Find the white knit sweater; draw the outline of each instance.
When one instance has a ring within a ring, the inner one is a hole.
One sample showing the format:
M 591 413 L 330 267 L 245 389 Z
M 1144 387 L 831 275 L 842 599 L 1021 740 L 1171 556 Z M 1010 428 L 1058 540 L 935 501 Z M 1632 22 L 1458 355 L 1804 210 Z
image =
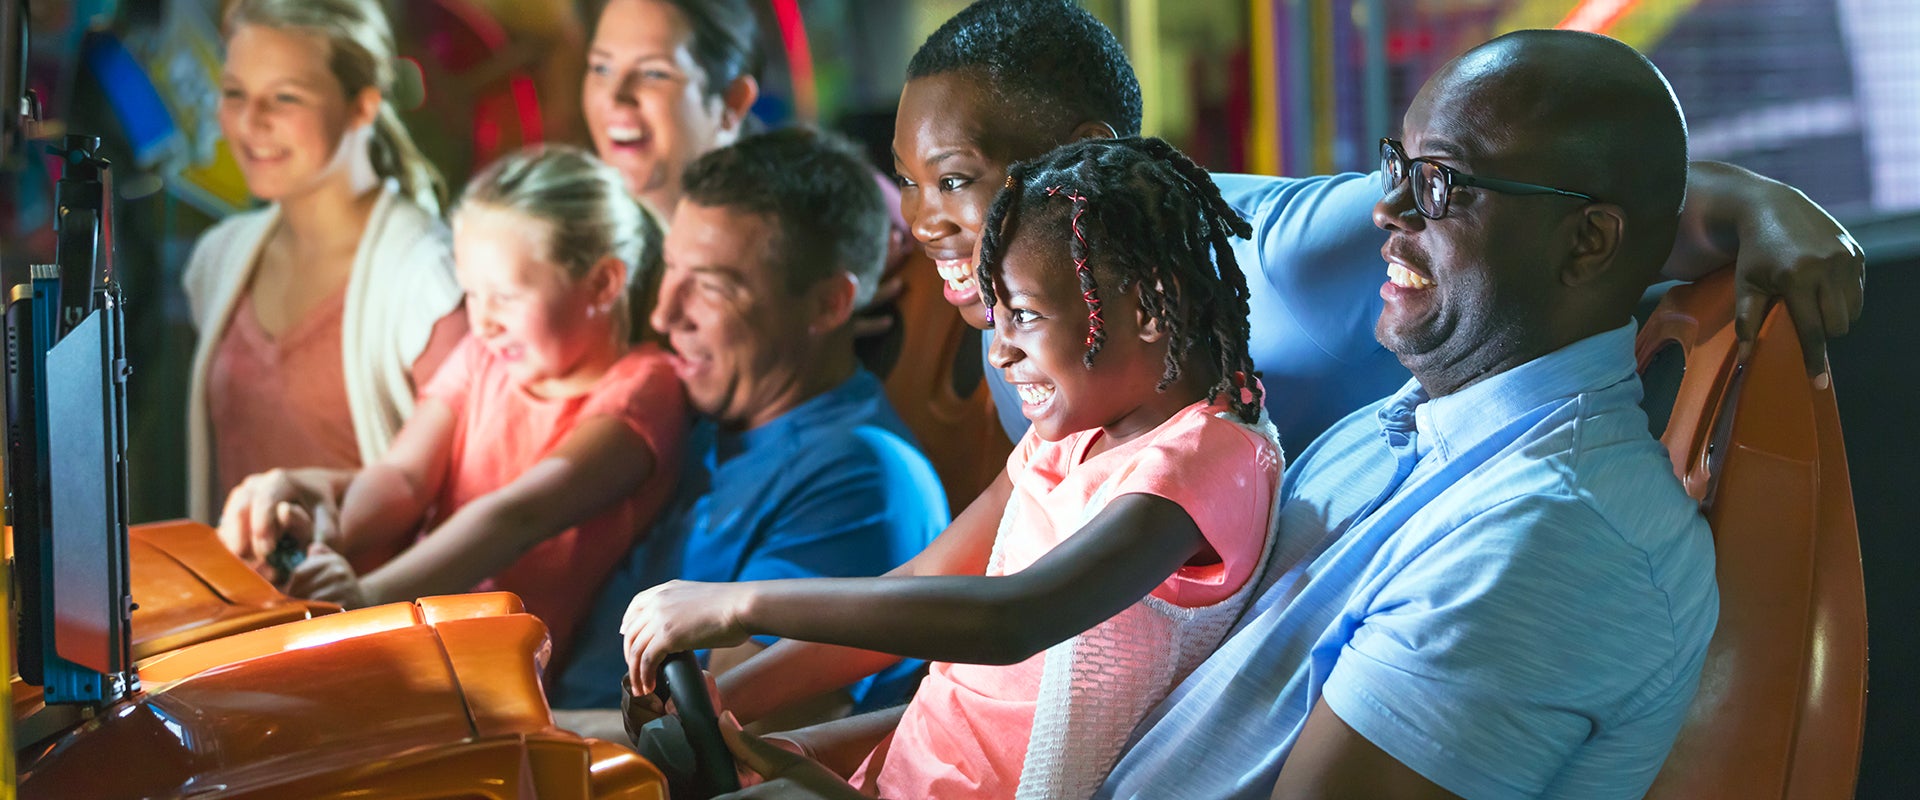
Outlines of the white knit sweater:
M 390 180 L 384 186 L 357 249 L 348 282 L 342 326 L 345 386 L 362 464 L 379 459 L 412 410 L 416 388 L 411 383 L 411 367 L 427 345 L 435 323 L 457 307 L 462 295 L 453 275 L 447 228 L 439 219 L 397 194 L 397 185 Z M 188 410 L 189 514 L 194 519 L 213 524 L 223 498 L 213 498 L 212 426 L 206 393 L 211 357 L 243 292 L 247 288 L 265 242 L 280 218 L 278 205 L 229 217 L 202 235 L 191 256 L 182 282 L 199 335 L 192 367 Z

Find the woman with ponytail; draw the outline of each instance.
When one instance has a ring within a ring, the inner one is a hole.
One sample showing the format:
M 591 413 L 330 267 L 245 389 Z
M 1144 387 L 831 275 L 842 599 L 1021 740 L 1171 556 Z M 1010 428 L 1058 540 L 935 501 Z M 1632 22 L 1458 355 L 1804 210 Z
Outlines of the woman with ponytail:
M 200 339 L 193 362 L 189 406 L 189 509 L 192 517 L 210 522 L 220 499 L 249 475 L 289 466 L 355 467 L 378 460 L 413 409 L 415 394 L 466 331 L 442 213 L 446 187 L 401 126 L 392 103 L 420 97 L 419 73 L 397 60 L 392 30 L 377 0 L 237 0 L 225 15 L 226 54 L 218 121 L 251 193 L 270 205 L 225 220 L 200 237 L 183 279 Z

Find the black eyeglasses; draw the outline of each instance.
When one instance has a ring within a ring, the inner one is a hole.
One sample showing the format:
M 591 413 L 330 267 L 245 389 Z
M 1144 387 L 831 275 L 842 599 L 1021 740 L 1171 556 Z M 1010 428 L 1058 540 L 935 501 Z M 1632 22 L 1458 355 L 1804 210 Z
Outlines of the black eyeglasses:
M 1383 195 L 1389 194 L 1412 174 L 1412 192 L 1415 206 L 1423 216 L 1435 220 L 1443 219 L 1447 214 L 1452 187 L 1460 186 L 1481 188 L 1512 195 L 1557 195 L 1575 198 L 1588 202 L 1596 202 L 1593 196 L 1540 185 L 1470 175 L 1428 158 L 1409 158 L 1399 140 L 1381 138 L 1380 143 L 1382 186 Z

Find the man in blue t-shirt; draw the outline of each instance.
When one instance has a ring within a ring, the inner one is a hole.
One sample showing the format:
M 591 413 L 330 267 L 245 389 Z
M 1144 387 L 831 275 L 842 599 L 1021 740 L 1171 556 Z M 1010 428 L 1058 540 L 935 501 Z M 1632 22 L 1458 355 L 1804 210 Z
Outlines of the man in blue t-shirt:
M 810 131 L 786 130 L 755 136 L 702 157 L 689 167 L 665 249 L 666 271 L 650 324 L 668 338 L 692 405 L 701 415 L 689 440 L 674 499 L 603 587 L 567 664 L 549 692 L 555 709 L 595 709 L 555 714 L 560 725 L 590 735 L 618 735 L 621 678 L 627 672 L 618 630 L 629 600 L 640 591 L 669 580 L 732 581 L 881 574 L 913 557 L 944 529 L 950 518 L 939 479 L 887 402 L 878 379 L 858 366 L 847 321 L 872 293 L 886 249 L 888 218 L 879 189 L 858 156 L 838 141 Z M 901 702 L 911 689 L 919 664 L 903 662 L 849 688 L 842 700 L 860 708 Z M 721 674 L 771 643 L 759 640 L 708 655 L 710 669 Z

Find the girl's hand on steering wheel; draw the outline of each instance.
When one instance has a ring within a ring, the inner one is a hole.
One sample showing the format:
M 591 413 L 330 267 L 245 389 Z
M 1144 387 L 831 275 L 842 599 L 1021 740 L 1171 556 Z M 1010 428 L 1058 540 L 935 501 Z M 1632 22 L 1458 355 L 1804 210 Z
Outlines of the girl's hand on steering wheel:
M 742 584 L 729 584 L 671 581 L 641 593 L 631 601 L 620 628 L 625 641 L 624 651 L 629 668 L 628 681 L 638 695 L 654 693 L 659 669 L 668 654 L 683 651 L 729 647 L 741 644 L 748 638 L 748 632 L 740 621 L 750 593 Z
M 293 570 L 283 591 L 290 596 L 336 603 L 349 610 L 365 607 L 370 604 L 358 575 L 346 559 L 320 542 L 315 542 L 307 550 L 306 558 Z
M 653 693 L 639 694 L 635 692 L 628 675 L 621 678 L 621 711 L 625 730 L 629 739 L 637 741 L 640 737 L 640 731 L 645 725 L 670 713 L 677 713 L 669 701 Z M 724 707 L 714 675 L 704 668 L 701 673 L 706 685 L 708 698 L 712 701 L 715 712 L 719 713 Z

